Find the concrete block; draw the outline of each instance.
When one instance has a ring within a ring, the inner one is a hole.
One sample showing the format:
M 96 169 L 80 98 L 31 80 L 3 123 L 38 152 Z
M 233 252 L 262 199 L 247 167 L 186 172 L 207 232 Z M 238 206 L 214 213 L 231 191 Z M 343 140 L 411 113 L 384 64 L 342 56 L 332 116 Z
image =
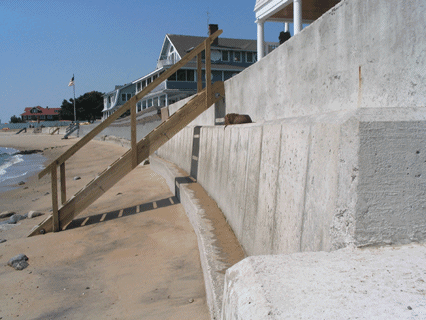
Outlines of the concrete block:
M 329 230 L 331 224 L 333 213 L 335 209 L 338 177 L 337 178 L 339 143 L 340 145 L 340 124 L 327 121 L 322 122 L 317 122 L 312 125 L 310 136 L 311 143 L 310 147 L 305 190 L 306 194 L 303 215 L 301 246 L 301 251 L 317 251 L 322 250 L 329 251 L 331 248 L 331 242 Z
M 258 206 L 259 198 L 259 184 L 262 148 L 263 132 L 263 126 L 255 125 L 250 125 L 248 130 L 249 132 L 249 140 L 247 154 L 246 190 L 245 194 L 241 196 L 245 203 L 244 212 L 244 216 L 241 239 L 240 242 L 242 243 L 245 250 L 248 255 L 254 254 L 255 240 L 257 225 Z
M 424 121 L 399 122 L 367 122 L 359 122 L 360 138 L 358 201 L 356 211 L 356 244 L 360 245 L 404 243 L 426 239 L 426 151 L 424 144 L 426 137 L 426 127 Z
M 253 254 L 265 254 L 272 253 L 272 247 L 271 238 L 274 232 L 276 203 L 277 189 L 281 144 L 281 124 L 265 123 L 263 128 L 262 147 L 259 184 L 258 207 L 256 220 L 255 243 L 253 250 Z
M 311 138 L 310 132 L 312 127 L 307 121 L 293 122 L 288 121 L 282 124 L 282 140 L 278 178 L 278 182 L 276 214 L 272 243 L 273 243 L 273 253 L 289 253 L 301 251 L 301 240 L 303 232 L 303 217 L 305 209 L 306 183 L 306 178 L 308 170 L 309 155 Z
M 425 283 L 423 279 L 426 272 L 426 246 L 419 244 L 412 244 L 407 246 L 366 249 L 348 249 L 329 252 L 310 252 L 287 255 L 259 256 L 246 258 L 226 271 L 221 320 L 272 319 L 329 319 L 336 320 L 343 319 L 420 319 L 426 317 L 426 306 L 424 302 Z

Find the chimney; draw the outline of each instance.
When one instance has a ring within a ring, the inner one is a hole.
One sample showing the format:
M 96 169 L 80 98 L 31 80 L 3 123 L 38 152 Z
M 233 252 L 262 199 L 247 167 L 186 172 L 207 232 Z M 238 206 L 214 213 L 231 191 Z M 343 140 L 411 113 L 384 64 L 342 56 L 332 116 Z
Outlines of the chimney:
M 216 24 L 209 24 L 209 36 L 210 36 L 215 33 L 218 29 L 218 25 Z M 218 46 L 218 38 L 217 38 L 213 41 L 212 46 Z

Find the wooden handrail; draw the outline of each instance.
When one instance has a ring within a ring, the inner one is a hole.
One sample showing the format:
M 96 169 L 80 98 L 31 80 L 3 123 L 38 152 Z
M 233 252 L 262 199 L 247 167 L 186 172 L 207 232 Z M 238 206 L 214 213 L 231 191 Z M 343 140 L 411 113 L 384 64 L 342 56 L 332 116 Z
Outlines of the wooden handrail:
M 79 141 L 71 147 L 39 173 L 38 177 L 41 178 L 52 171 L 52 167 L 59 166 L 67 160 L 102 131 L 106 128 L 123 114 L 131 108 L 135 108 L 138 101 L 140 100 L 173 74 L 202 52 L 205 48 L 207 43 L 210 45 L 218 36 L 222 34 L 223 30 L 218 30 L 181 59 L 181 60 L 171 67 L 140 92 L 134 96 L 118 109 L 111 115 L 86 135 Z M 207 62 L 206 67 L 207 69 Z
M 217 98 L 212 96 L 212 90 L 221 91 L 220 86 L 223 87 L 223 83 L 216 85 L 213 90 L 211 83 L 211 73 L 210 48 L 211 44 L 222 32 L 222 30 L 218 30 L 181 59 L 181 60 L 172 66 L 145 88 L 130 99 L 120 107 L 111 115 L 55 160 L 39 173 L 39 179 L 50 172 L 51 176 L 52 200 L 52 214 L 51 218 L 43 222 L 42 226 L 51 224 L 51 230 L 55 232 L 60 230 L 62 222 L 66 221 L 64 215 L 71 219 L 76 213 L 77 207 L 66 200 L 65 163 L 68 159 L 97 135 L 116 120 L 123 114 L 130 109 L 131 125 L 131 149 L 120 159 L 124 159 L 128 160 L 127 155 L 130 155 L 130 167 L 126 169 L 121 168 L 118 172 L 105 171 L 108 177 L 104 177 L 104 173 L 100 174 L 99 180 L 116 178 L 112 184 L 109 180 L 104 182 L 102 191 L 106 190 L 121 178 L 117 174 L 126 174 L 133 169 L 146 157 L 151 153 L 141 150 L 140 146 L 144 145 L 144 139 L 139 143 L 137 142 L 136 121 L 136 104 L 140 100 L 190 61 L 196 57 L 197 67 L 197 92 L 196 98 L 186 105 L 198 104 L 201 100 L 205 99 L 203 106 L 194 111 L 207 109 Z M 179 110 L 174 117 L 170 118 L 149 134 L 149 140 L 156 135 L 155 131 L 162 132 L 168 140 L 174 135 L 173 131 L 180 127 L 180 117 L 188 112 Z M 84 207 L 82 204 L 88 205 L 100 196 L 99 190 L 89 184 L 86 188 L 84 194 L 77 193 L 71 200 L 77 201 L 75 196 L 79 195 L 79 201 L 82 201 L 79 205 L 80 210 Z M 204 49 L 205 51 L 206 68 L 205 66 L 206 89 L 202 91 L 201 53 Z M 150 141 L 149 148 L 152 152 L 165 143 L 164 137 L 156 137 L 154 141 Z M 58 207 L 57 174 L 57 167 L 60 166 L 61 208 Z M 167 126 L 171 126 L 175 122 L 175 128 L 166 129 Z M 70 210 L 71 217 L 65 210 Z M 40 230 L 47 230 L 42 227 L 39 227 Z M 194 112 L 191 117 L 196 116 Z M 172 118 L 177 120 L 170 121 Z M 167 137 L 170 133 L 171 137 Z

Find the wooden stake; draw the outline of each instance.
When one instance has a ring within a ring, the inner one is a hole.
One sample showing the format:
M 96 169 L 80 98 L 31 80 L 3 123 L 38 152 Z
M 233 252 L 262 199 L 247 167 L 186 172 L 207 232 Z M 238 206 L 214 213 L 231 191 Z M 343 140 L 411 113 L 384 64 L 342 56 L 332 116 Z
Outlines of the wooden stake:
M 65 163 L 62 163 L 60 166 L 60 173 L 61 191 L 61 204 L 64 204 L 66 201 L 66 180 L 65 167 Z
M 53 220 L 53 232 L 58 232 L 59 230 L 59 225 L 58 204 L 57 183 L 57 170 L 56 165 L 51 168 L 51 186 L 52 200 L 52 204 L 53 214 L 52 212 Z
M 135 168 L 138 164 L 137 144 L 137 138 L 136 119 L 136 108 L 132 106 L 131 111 L 131 140 L 132 160 L 132 168 Z
M 202 58 L 201 53 L 197 55 L 197 91 L 198 93 L 202 91 Z
M 205 40 L 205 63 L 206 89 L 206 105 L 210 106 L 211 96 L 211 54 L 210 45 L 211 45 L 210 41 Z

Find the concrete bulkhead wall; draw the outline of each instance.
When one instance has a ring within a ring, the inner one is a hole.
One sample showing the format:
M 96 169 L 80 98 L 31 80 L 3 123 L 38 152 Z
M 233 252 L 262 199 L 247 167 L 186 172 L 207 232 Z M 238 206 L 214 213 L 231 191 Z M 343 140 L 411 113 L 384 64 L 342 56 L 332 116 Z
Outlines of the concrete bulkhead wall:
M 198 162 L 198 180 L 219 205 L 248 255 L 337 249 L 353 243 L 359 246 L 424 240 L 426 223 L 424 213 L 424 184 L 425 166 L 421 142 L 425 136 L 426 76 L 426 42 L 423 36 L 423 19 L 426 9 L 416 1 L 362 1 L 343 1 L 310 26 L 257 63 L 226 82 L 226 112 L 248 113 L 257 124 L 223 127 L 201 127 Z M 193 128 L 187 128 L 160 149 L 159 154 L 191 173 Z M 194 120 L 193 125 L 214 124 L 213 113 L 210 109 L 209 118 Z
M 426 103 L 426 40 L 424 36 L 424 21 L 426 14 L 426 7 L 423 1 L 413 0 L 402 1 L 394 0 L 377 0 L 373 1 L 347 0 L 341 2 L 296 36 L 287 41 L 258 62 L 225 82 L 226 102 L 226 112 L 249 114 L 255 122 L 361 108 L 381 108 L 424 107 Z
M 330 251 L 352 244 L 363 246 L 426 240 L 426 217 L 422 208 L 426 207 L 426 152 L 421 144 L 426 138 L 426 108 L 395 108 L 389 109 L 365 109 L 286 119 L 258 124 L 201 127 L 198 160 L 197 180 L 218 204 L 248 255 L 288 253 L 303 251 Z M 158 151 L 158 155 L 175 163 L 187 172 L 191 172 L 194 128 L 188 126 Z

